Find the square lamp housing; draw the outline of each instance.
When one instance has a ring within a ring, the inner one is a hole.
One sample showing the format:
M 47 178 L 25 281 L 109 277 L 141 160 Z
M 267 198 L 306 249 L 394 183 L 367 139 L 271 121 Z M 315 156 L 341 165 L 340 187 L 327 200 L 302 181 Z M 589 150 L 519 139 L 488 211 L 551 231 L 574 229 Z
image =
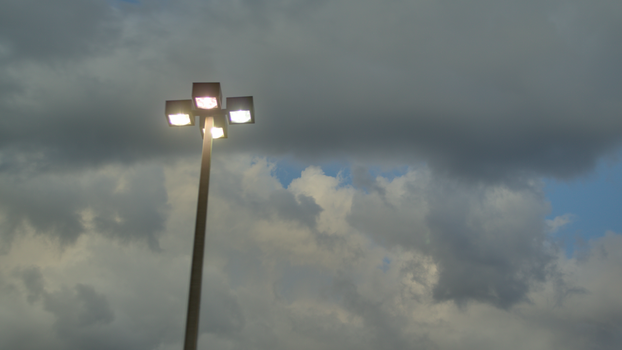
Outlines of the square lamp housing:
M 224 115 L 213 115 L 214 120 L 214 124 L 212 132 L 212 137 L 215 139 L 220 138 L 224 138 L 224 139 L 228 138 L 228 125 L 226 119 Z M 200 128 L 202 139 L 205 131 L 204 129 L 205 121 L 206 116 L 200 116 Z
M 246 96 L 244 97 L 231 97 L 227 98 L 227 102 L 228 120 L 230 124 L 253 124 L 255 121 L 254 115 L 253 98 L 252 96 Z
M 189 126 L 194 125 L 194 116 L 192 112 L 192 100 L 172 100 L 170 101 L 166 101 L 165 113 L 169 126 Z
M 221 109 L 222 103 L 222 99 L 221 92 L 220 83 L 193 83 L 192 94 L 192 99 L 195 109 Z

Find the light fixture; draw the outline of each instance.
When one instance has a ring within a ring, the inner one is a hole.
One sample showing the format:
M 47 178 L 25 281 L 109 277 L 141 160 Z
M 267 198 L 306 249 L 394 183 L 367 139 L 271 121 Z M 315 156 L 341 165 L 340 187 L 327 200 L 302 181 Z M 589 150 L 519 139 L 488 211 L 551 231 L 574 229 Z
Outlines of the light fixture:
M 165 115 L 170 126 L 185 126 L 194 125 L 194 116 L 192 113 L 192 100 L 174 100 L 172 101 L 166 101 Z
M 223 128 L 213 127 L 212 126 L 211 133 L 213 138 L 216 139 L 216 138 L 220 138 L 224 137 L 224 132 Z
M 228 119 L 230 124 L 250 124 L 254 123 L 254 117 L 253 96 L 245 96 L 243 97 L 230 97 L 226 99 L 227 103 Z
M 228 138 L 228 127 L 227 122 L 224 115 L 217 115 L 213 117 L 213 126 L 211 129 L 212 139 L 224 139 Z M 201 119 L 201 136 L 204 137 L 205 131 L 204 124 L 205 126 L 205 117 L 201 115 L 200 121 Z
M 235 124 L 254 123 L 253 96 L 227 98 L 227 109 L 222 109 L 220 83 L 193 83 L 192 100 L 183 100 L 167 101 L 165 114 L 169 125 L 174 126 L 194 125 L 194 120 L 196 116 L 200 117 L 199 129 L 203 138 L 203 144 L 198 192 L 197 211 L 191 268 L 190 284 L 184 343 L 184 350 L 196 350 L 199 331 L 199 320 L 203 262 L 207 216 L 207 210 L 212 147 L 212 139 L 217 138 L 228 138 L 228 124 Z M 207 127 L 211 132 L 205 137 L 205 131 Z
M 230 111 L 230 123 L 241 124 L 250 122 L 252 118 L 251 119 L 251 114 L 249 111 L 245 110 L 240 110 L 242 111 Z M 187 118 L 187 115 L 183 115 L 186 116 Z
M 197 108 L 202 109 L 213 109 L 219 106 L 216 98 L 214 97 L 197 97 L 196 96 L 195 101 Z
M 193 83 L 192 96 L 195 109 L 220 109 L 222 104 L 221 102 L 222 98 L 221 93 L 220 83 Z
M 222 128 L 216 127 L 212 127 L 211 130 L 211 134 L 213 139 L 223 138 L 227 138 L 225 136 L 224 129 Z M 205 128 L 203 128 L 202 130 L 201 128 L 202 136 L 203 138 L 205 133 Z

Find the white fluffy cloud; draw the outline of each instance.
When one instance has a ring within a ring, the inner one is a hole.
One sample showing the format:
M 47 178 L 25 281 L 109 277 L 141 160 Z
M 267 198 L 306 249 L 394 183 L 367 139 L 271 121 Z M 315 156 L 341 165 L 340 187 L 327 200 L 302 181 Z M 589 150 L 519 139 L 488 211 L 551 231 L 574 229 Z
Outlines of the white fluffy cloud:
M 285 189 L 273 175 L 274 165 L 261 158 L 215 157 L 211 184 L 201 325 L 200 348 L 227 349 L 486 349 L 617 348 L 621 342 L 622 284 L 619 273 L 622 262 L 622 236 L 612 232 L 593 242 L 580 256 L 570 259 L 552 249 L 546 242 L 548 205 L 536 187 L 515 189 L 499 186 L 476 186 L 433 177 L 427 169 L 410 169 L 400 177 L 373 179 L 375 190 L 351 186 L 346 179 L 324 175 L 319 168 L 309 167 Z M 105 207 L 81 210 L 84 230 L 70 245 L 25 223 L 15 236 L 9 251 L 0 257 L 0 328 L 6 330 L 0 338 L 0 347 L 32 349 L 176 349 L 182 345 L 197 187 L 196 159 L 171 165 L 146 164 L 133 169 L 103 169 L 82 180 L 96 185 L 113 174 L 110 186 L 120 193 L 135 173 L 152 180 L 150 187 L 134 188 L 134 195 L 144 195 L 160 185 L 165 189 L 168 212 L 162 230 L 155 234 L 159 249 L 153 249 L 146 235 L 127 240 L 91 223 Z

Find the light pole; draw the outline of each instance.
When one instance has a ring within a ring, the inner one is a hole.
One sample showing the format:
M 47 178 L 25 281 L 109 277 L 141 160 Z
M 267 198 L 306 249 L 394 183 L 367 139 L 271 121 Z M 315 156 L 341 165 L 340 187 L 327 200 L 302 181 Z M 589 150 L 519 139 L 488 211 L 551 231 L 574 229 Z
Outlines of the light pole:
M 204 251 L 211 158 L 213 138 L 227 138 L 228 134 L 227 125 L 232 124 L 247 124 L 254 123 L 253 96 L 227 98 L 227 108 L 222 108 L 220 83 L 193 83 L 192 100 L 182 100 L 166 101 L 166 109 L 165 114 L 170 127 L 193 126 L 196 116 L 200 118 L 199 127 L 203 136 L 202 156 L 199 181 L 197 211 L 191 268 L 188 305 L 184 346 L 184 350 L 196 350 L 197 346 Z

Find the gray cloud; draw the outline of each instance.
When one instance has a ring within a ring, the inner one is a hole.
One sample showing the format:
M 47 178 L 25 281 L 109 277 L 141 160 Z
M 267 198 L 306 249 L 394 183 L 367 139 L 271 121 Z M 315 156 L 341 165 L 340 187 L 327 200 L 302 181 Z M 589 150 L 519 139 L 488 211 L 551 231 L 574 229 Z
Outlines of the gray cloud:
M 114 321 L 114 316 L 106 297 L 96 292 L 93 286 L 78 284 L 72 289 L 66 287 L 51 293 L 45 294 L 43 308 L 54 316 L 56 320 L 53 327 L 59 337 L 66 342 L 69 347 L 77 349 L 87 347 L 97 349 L 103 349 L 117 343 L 117 339 L 106 339 L 107 325 Z
M 31 266 L 16 273 L 21 279 L 28 293 L 27 299 L 30 304 L 40 299 L 43 295 L 43 305 L 45 310 L 51 313 L 57 318 L 56 327 L 59 333 L 69 332 L 78 328 L 87 327 L 99 324 L 109 324 L 114 320 L 114 316 L 109 304 L 105 296 L 98 294 L 92 286 L 81 284 L 76 284 L 73 290 L 68 288 L 64 287 L 57 291 L 51 292 L 46 291 L 44 278 L 39 268 Z
M 371 348 L 383 347 L 393 349 L 431 349 L 435 347 L 425 337 L 409 338 L 402 326 L 407 321 L 401 317 L 401 315 L 389 312 L 380 302 L 369 300 L 358 292 L 355 284 L 343 276 L 337 276 L 334 282 L 334 292 L 341 297 L 341 302 L 345 309 L 359 316 L 363 321 L 368 331 L 363 337 L 362 341 L 371 343 Z
M 87 347 L 97 349 L 103 349 L 118 342 L 113 339 L 106 339 L 106 333 L 109 332 L 110 325 L 115 319 L 114 313 L 108 300 L 105 296 L 97 292 L 93 286 L 86 284 L 78 283 L 72 288 L 63 285 L 60 289 L 52 291 L 48 290 L 42 273 L 39 267 L 32 266 L 28 268 L 15 271 L 14 275 L 19 278 L 28 292 L 27 297 L 28 304 L 32 306 L 38 306 L 41 299 L 42 308 L 53 316 L 54 320 L 52 327 L 57 337 L 65 343 L 66 348 L 75 349 Z M 12 340 L 17 347 L 29 346 L 36 348 L 41 346 L 41 339 L 32 339 L 32 331 L 30 338 L 18 333 L 11 337 L 4 337 L 3 341 Z M 55 348 L 55 341 L 47 344 L 47 347 Z
M 4 254 L 10 249 L 11 243 L 18 232 L 30 229 L 55 238 L 63 245 L 72 243 L 92 225 L 95 230 L 121 241 L 143 241 L 152 249 L 158 250 L 158 235 L 163 229 L 167 206 L 167 196 L 163 186 L 163 175 L 160 169 L 147 166 L 138 166 L 134 169 L 122 170 L 114 167 L 95 176 L 93 172 L 85 172 L 69 176 L 65 174 L 47 174 L 11 176 L 5 173 L 0 178 L 1 187 L 0 208 L 4 214 L 4 219 L 0 221 L 2 246 Z
M 270 206 L 274 206 L 279 216 L 286 220 L 296 220 L 302 223 L 306 226 L 313 228 L 316 226 L 316 216 L 322 211 L 321 207 L 316 204 L 314 199 L 308 196 L 302 195 L 295 196 L 284 190 L 274 192 L 270 198 L 273 203 L 262 203 L 262 205 Z
M 433 258 L 439 266 L 439 277 L 433 288 L 435 301 L 455 301 L 459 306 L 471 301 L 486 302 L 502 308 L 508 308 L 527 299 L 527 295 L 534 284 L 543 282 L 551 271 L 554 251 L 545 244 L 547 230 L 543 221 L 549 209 L 537 187 L 514 190 L 501 186 L 483 186 L 457 182 L 453 180 L 434 176 L 429 172 L 422 170 L 405 178 L 402 184 L 382 180 L 382 195 L 372 193 L 354 199 L 352 211 L 348 220 L 352 226 L 372 236 L 376 242 L 389 247 L 397 246 L 416 250 Z
M 80 166 L 193 152 L 197 148 L 190 131 L 165 130 L 161 109 L 164 100 L 188 97 L 191 80 L 222 80 L 225 95 L 254 94 L 259 121 L 255 126 L 232 129 L 232 138 L 221 146 L 224 152 L 255 152 L 276 155 L 290 153 L 301 159 L 329 160 L 346 157 L 365 163 L 382 160 L 395 163 L 425 161 L 437 172 L 484 181 L 515 181 L 538 175 L 568 178 L 589 172 L 599 158 L 612 153 L 619 147 L 622 129 L 619 113 L 621 51 L 617 48 L 619 20 L 609 1 L 528 3 L 480 1 L 465 7 L 454 4 L 395 1 L 388 5 L 340 2 L 289 2 L 284 6 L 268 3 L 245 3 L 227 4 L 186 1 L 169 7 L 151 3 L 121 6 L 116 10 L 85 10 L 83 20 L 57 23 L 50 35 L 61 37 L 63 32 L 79 33 L 81 41 L 102 43 L 98 36 L 108 24 L 118 29 L 123 40 L 103 41 L 110 49 L 84 56 L 69 68 L 61 66 L 51 71 L 43 62 L 28 66 L 12 62 L 4 63 L 7 82 L 3 110 L 19 117 L 3 123 L 2 148 L 4 154 L 24 154 L 49 166 Z M 17 30 L 11 20 L 5 24 L 8 41 L 39 48 L 33 31 Z M 197 41 L 197 33 L 219 33 Z M 45 105 L 23 101 L 34 98 Z
M 434 286 L 434 298 L 439 301 L 450 300 L 460 303 L 470 300 L 484 301 L 505 308 L 525 300 L 532 282 L 541 282 L 545 280 L 548 265 L 553 259 L 552 252 L 547 252 L 545 242 L 545 229 L 541 223 L 549 208 L 541 204 L 538 208 L 539 198 L 530 198 L 534 193 L 520 193 L 527 198 L 516 198 L 517 194 L 501 189 L 475 189 L 475 193 L 463 193 L 452 185 L 442 184 L 441 194 L 431 199 L 431 207 L 427 217 L 427 222 L 430 228 L 433 255 L 439 263 L 441 270 L 438 283 Z M 522 221 L 517 223 L 517 217 Z
M 22 281 L 28 292 L 27 299 L 29 303 L 39 300 L 41 296 L 44 292 L 44 282 L 43 277 L 39 269 L 35 267 L 31 267 L 18 272 L 18 275 L 21 275 Z
M 368 170 L 364 167 L 360 166 L 354 166 L 351 170 L 351 178 L 353 186 L 360 188 L 363 188 L 370 192 L 376 192 L 383 198 L 385 197 L 386 193 L 385 189 L 376 182 L 372 177 Z
M 228 286 L 226 279 L 216 273 L 208 273 L 206 280 L 210 282 L 206 284 L 206 289 L 203 294 L 205 295 L 200 322 L 200 332 L 205 332 L 227 337 L 232 337 L 241 332 L 245 325 L 245 319 L 240 305 L 237 299 Z
M 587 53 L 580 43 L 567 42 L 564 33 L 552 19 L 564 6 L 556 3 L 550 6 L 481 2 L 459 10 L 441 3 L 394 3 L 390 6 L 362 4 L 357 7 L 357 16 L 345 16 L 347 4 L 336 3 L 308 14 L 308 18 L 295 23 L 279 18 L 281 26 L 292 25 L 287 31 L 273 30 L 274 39 L 262 41 L 272 49 L 273 70 L 266 70 L 263 79 L 275 92 L 265 105 L 270 119 L 264 120 L 265 129 L 254 131 L 258 138 L 247 142 L 262 143 L 265 133 L 280 130 L 283 136 L 264 147 L 271 152 L 295 152 L 301 156 L 315 157 L 323 153 L 376 159 L 425 160 L 438 171 L 476 178 L 497 179 L 528 176 L 538 174 L 567 177 L 583 173 L 592 167 L 595 160 L 618 145 L 620 126 L 611 100 L 595 91 L 606 90 L 608 96 L 620 89 L 598 79 L 604 71 L 595 70 L 595 60 L 603 59 L 613 75 L 620 72 L 604 43 Z M 578 12 L 576 21 L 585 21 Z M 573 25 L 576 18 L 565 19 Z
M 85 55 L 99 53 L 111 48 L 112 40 L 119 36 L 119 18 L 106 2 L 64 0 L 53 3 L 41 3 L 37 1 L 18 1 L 10 0 L 3 3 L 0 18 L 0 46 L 2 50 L 0 60 L 7 60 L 11 61 L 28 60 L 43 62 L 55 61 L 62 64 L 64 60 L 74 61 L 78 57 Z
M 75 293 L 65 289 L 47 295 L 44 304 L 45 309 L 55 315 L 58 320 L 59 331 L 61 331 L 66 327 L 69 329 L 92 326 L 100 323 L 105 324 L 112 322 L 114 317 L 108 302 L 104 296 L 98 294 L 92 287 L 87 285 L 77 284 L 74 289 Z
M 591 172 L 598 160 L 619 150 L 621 135 L 620 5 L 609 1 L 475 1 L 467 5 L 447 2 L 252 1 L 104 2 L 64 0 L 53 5 L 11 1 L 0 4 L 0 314 L 0 348 L 65 349 L 178 349 L 183 329 L 190 241 L 196 196 L 196 174 L 200 142 L 198 129 L 168 129 L 163 114 L 164 100 L 188 98 L 192 81 L 222 81 L 225 96 L 255 95 L 257 125 L 232 127 L 229 140 L 216 142 L 206 263 L 211 269 L 207 277 L 201 339 L 216 349 L 374 349 L 389 344 L 391 348 L 456 349 L 494 349 L 521 346 L 532 348 L 620 348 L 619 258 L 619 234 L 586 243 L 583 254 L 572 259 L 559 256 L 546 237 L 548 206 L 536 180 L 543 175 L 565 180 Z M 310 167 L 285 190 L 271 174 L 270 163 L 249 160 L 248 155 L 264 157 L 287 155 L 302 163 L 341 160 L 353 165 L 351 186 Z M 365 167 L 376 165 L 414 167 L 391 180 L 371 177 Z

